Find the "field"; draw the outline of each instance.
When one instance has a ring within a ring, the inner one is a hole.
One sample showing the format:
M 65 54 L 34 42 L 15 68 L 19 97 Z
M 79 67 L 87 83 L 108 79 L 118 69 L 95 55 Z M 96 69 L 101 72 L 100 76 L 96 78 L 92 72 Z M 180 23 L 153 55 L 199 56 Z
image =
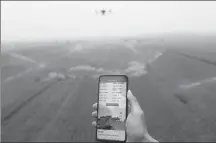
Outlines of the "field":
M 179 42 L 168 38 L 163 41 L 143 42 L 138 42 L 130 40 L 96 41 L 47 44 L 35 45 L 21 45 L 27 48 L 19 48 L 8 50 L 4 50 L 1 54 L 1 97 L 2 115 L 1 119 L 2 125 L 2 141 L 63 141 L 69 142 L 78 141 L 95 141 L 95 128 L 91 126 L 92 119 L 91 115 L 92 111 L 92 104 L 96 102 L 97 96 L 97 77 L 101 74 L 127 74 L 130 80 L 129 87 L 133 93 L 138 99 L 145 113 L 148 129 L 151 135 L 159 141 L 216 141 L 216 68 L 216 39 L 212 39 L 210 43 L 208 40 L 193 39 L 192 42 Z

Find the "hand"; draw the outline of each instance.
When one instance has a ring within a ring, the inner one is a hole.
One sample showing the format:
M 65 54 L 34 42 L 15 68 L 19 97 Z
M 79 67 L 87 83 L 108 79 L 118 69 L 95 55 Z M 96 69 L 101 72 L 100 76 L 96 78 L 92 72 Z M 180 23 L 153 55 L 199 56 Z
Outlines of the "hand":
M 149 134 L 147 130 L 146 124 L 145 121 L 144 113 L 139 104 L 135 96 L 134 97 L 132 93 L 129 89 L 127 95 L 127 96 L 129 104 L 128 106 L 129 110 L 128 108 L 129 113 L 126 122 L 127 142 L 158 142 L 158 141 L 152 138 Z M 95 112 L 92 112 L 92 116 L 96 118 L 97 116 L 97 111 L 93 111 Z M 97 110 L 97 103 L 96 103 L 92 105 L 95 110 Z M 93 121 L 92 124 L 94 126 L 96 126 L 96 121 Z
M 128 108 L 129 113 L 126 122 L 127 140 L 127 142 L 158 142 L 150 136 L 147 130 L 147 128 L 144 113 L 139 104 L 137 99 L 136 98 L 129 89 L 127 95 L 129 106 L 128 104 L 129 110 Z

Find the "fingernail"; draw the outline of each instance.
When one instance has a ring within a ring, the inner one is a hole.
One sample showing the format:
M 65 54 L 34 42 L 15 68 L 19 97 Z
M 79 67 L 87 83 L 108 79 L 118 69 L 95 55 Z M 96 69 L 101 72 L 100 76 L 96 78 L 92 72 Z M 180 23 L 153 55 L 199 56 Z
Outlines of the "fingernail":
M 128 90 L 128 94 L 132 94 L 131 90 Z
M 130 93 L 131 92 L 129 88 L 128 93 Z

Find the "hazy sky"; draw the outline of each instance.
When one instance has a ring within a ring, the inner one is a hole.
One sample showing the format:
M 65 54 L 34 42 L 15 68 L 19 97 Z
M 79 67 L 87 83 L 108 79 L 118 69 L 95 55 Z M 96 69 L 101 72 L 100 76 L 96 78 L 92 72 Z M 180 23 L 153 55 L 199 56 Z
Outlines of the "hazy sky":
M 1 1 L 1 35 L 2 40 L 12 41 L 15 40 L 29 40 L 59 39 L 87 36 L 110 36 L 133 35 L 146 33 L 169 32 L 216 32 L 216 1 L 196 1 L 192 2 L 182 1 L 138 1 L 117 1 L 119 2 L 111 1 L 76 1 L 19 1 L 15 2 L 11 1 Z M 106 16 L 101 16 L 92 11 L 101 9 L 102 8 L 112 9 L 112 13 Z

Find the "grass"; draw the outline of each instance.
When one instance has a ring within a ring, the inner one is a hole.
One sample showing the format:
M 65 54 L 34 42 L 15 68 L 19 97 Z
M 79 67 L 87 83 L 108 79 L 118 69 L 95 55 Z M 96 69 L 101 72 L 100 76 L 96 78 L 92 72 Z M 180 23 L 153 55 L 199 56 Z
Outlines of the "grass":
M 87 49 L 78 52 L 68 53 L 66 47 L 59 51 L 58 44 L 53 50 L 47 49 L 43 50 L 39 48 L 38 52 L 24 51 L 19 52 L 39 59 L 48 63 L 47 67 L 41 70 L 33 72 L 2 85 L 2 102 L 6 102 L 2 106 L 2 119 L 6 117 L 15 111 L 17 112 L 2 125 L 2 141 L 95 141 L 95 129 L 91 125 L 92 119 L 91 114 L 92 110 L 92 104 L 96 102 L 97 96 L 97 79 L 89 77 L 94 73 L 89 73 L 78 79 L 68 79 L 61 81 L 53 80 L 43 83 L 34 79 L 36 78 L 43 78 L 47 76 L 49 72 L 58 71 L 65 73 L 65 71 L 73 66 L 87 64 L 97 67 L 101 66 L 108 69 L 125 68 L 128 62 L 133 60 L 137 60 L 143 62 L 147 61 L 146 55 L 149 51 L 153 52 L 167 50 L 160 58 L 151 64 L 148 74 L 140 77 L 130 77 L 129 87 L 137 98 L 145 112 L 149 132 L 159 141 L 216 141 L 216 135 L 215 106 L 216 97 L 215 82 L 203 85 L 190 89 L 185 90 L 179 88 L 179 85 L 195 82 L 208 78 L 215 77 L 216 72 L 216 68 L 213 64 L 208 64 L 204 61 L 198 59 L 206 59 L 214 61 L 214 50 L 206 48 L 205 51 L 195 49 L 197 43 L 184 44 L 184 48 L 177 43 L 167 44 L 155 44 L 140 44 L 135 47 L 139 52 L 137 55 L 121 44 L 100 44 L 101 48 Z M 8 77 L 6 68 L 2 76 Z M 16 108 L 20 106 L 25 103 L 21 108 Z M 211 52 L 211 56 L 207 55 Z M 55 84 L 50 83 L 55 82 Z

